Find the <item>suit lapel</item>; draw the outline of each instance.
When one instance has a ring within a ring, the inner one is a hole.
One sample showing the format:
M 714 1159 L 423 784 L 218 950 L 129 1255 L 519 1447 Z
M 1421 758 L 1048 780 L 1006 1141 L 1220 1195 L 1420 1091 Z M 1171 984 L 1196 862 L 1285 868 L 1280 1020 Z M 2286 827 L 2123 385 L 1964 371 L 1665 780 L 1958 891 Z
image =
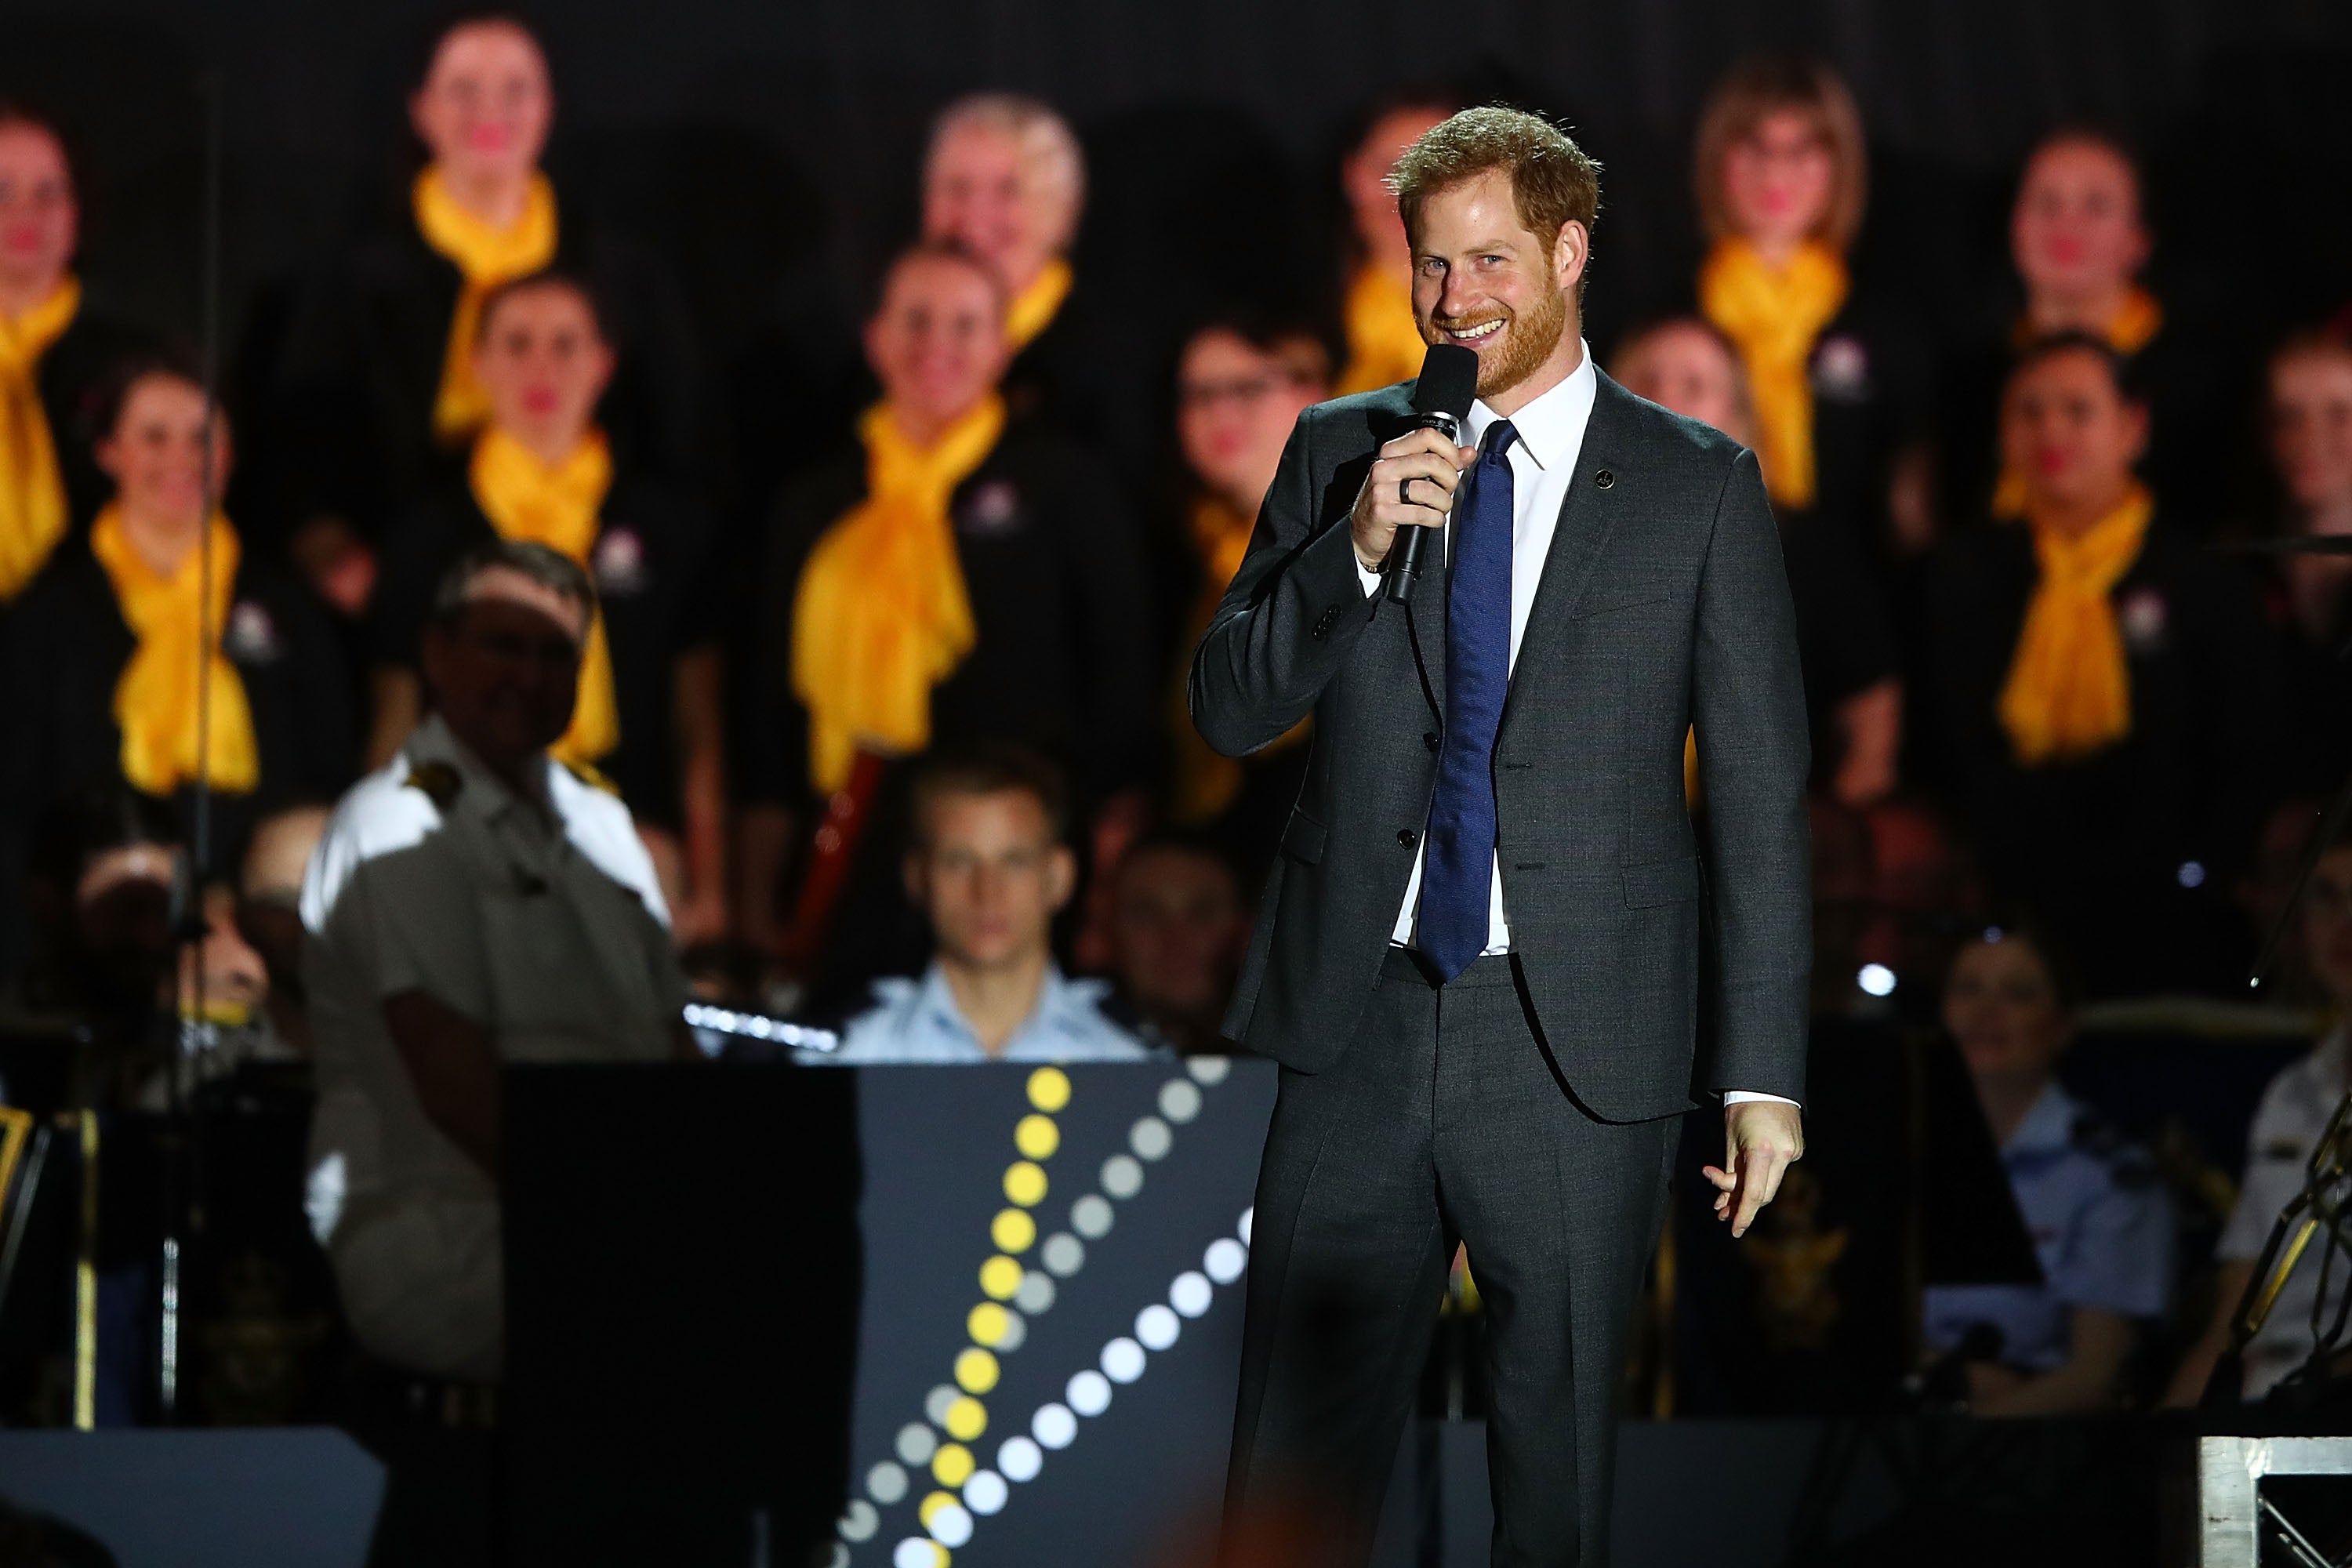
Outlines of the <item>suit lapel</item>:
M 1446 536 L 1433 542 L 1441 556 L 1438 571 L 1425 571 L 1405 607 L 1409 638 L 1427 703 L 1443 730 L 1446 668 L 1447 605 L 1450 574 Z
M 1607 547 L 1629 487 L 1622 479 L 1604 490 L 1595 480 L 1600 471 L 1626 475 L 1626 467 L 1615 450 L 1621 429 L 1620 406 L 1630 395 L 1598 369 L 1594 405 L 1540 577 L 1507 695 L 1502 724 L 1507 731 L 1527 689 L 1542 682 L 1563 633 Z

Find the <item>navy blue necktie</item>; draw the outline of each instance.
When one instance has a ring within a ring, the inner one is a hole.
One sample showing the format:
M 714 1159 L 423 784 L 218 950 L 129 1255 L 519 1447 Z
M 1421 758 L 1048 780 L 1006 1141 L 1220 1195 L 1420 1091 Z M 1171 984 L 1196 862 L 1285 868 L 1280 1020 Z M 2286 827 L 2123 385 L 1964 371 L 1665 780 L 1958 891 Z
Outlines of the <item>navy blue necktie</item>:
M 1447 580 L 1446 690 L 1443 744 L 1428 826 L 1416 941 L 1421 951 L 1446 981 L 1456 977 L 1487 945 L 1496 816 L 1492 759 L 1509 681 L 1515 496 L 1507 452 L 1517 434 L 1508 421 L 1497 421 L 1486 431 L 1480 457 L 1466 477 L 1466 494 L 1454 512 L 1453 548 Z

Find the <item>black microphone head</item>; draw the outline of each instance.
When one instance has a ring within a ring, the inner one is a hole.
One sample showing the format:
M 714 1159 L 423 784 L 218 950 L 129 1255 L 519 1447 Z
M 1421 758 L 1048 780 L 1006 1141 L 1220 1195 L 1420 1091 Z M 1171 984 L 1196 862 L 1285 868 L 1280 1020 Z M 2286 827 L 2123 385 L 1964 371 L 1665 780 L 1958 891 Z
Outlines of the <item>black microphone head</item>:
M 1475 397 L 1480 360 L 1475 351 L 1453 343 L 1439 343 L 1429 347 L 1412 398 L 1415 414 L 1449 414 L 1457 423 L 1466 420 Z

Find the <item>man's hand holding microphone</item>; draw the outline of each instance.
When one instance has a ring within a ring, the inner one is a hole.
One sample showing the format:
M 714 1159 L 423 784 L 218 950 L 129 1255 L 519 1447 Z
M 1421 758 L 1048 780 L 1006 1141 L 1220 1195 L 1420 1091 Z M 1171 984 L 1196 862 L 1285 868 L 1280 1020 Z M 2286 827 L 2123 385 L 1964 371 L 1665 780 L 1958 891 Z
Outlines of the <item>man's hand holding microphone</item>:
M 1461 475 L 1476 459 L 1476 449 L 1457 445 L 1475 397 L 1479 361 L 1475 351 L 1444 342 L 1431 346 L 1412 396 L 1418 427 L 1382 445 L 1354 504 L 1351 520 L 1354 551 L 1364 570 L 1388 572 L 1387 597 L 1401 601 L 1409 597 L 1424 560 L 1433 549 L 1441 576 L 1444 552 L 1435 533 L 1409 533 L 1400 540 L 1399 529 L 1441 529 L 1452 507 Z

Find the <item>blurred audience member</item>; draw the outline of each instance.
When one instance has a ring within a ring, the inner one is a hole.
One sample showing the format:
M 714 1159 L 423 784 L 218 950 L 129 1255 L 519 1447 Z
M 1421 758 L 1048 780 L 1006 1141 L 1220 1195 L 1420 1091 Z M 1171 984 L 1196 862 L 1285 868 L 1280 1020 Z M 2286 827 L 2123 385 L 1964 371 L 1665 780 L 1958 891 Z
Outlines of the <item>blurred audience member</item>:
M 62 138 L 53 124 L 21 105 L 0 100 L 0 607 L 16 600 L 72 529 L 87 523 L 102 500 L 102 482 L 86 445 L 76 439 L 84 401 L 131 346 L 130 334 L 85 303 L 81 284 L 71 269 L 79 237 L 79 211 L 75 179 Z
M 421 714 L 420 638 L 437 582 L 466 550 L 496 538 L 547 544 L 592 574 L 601 609 L 589 632 L 572 726 L 551 750 L 561 763 L 607 773 L 632 811 L 662 877 L 681 945 L 721 936 L 726 926 L 722 681 L 713 584 L 705 578 L 709 530 L 702 511 L 673 485 L 620 458 L 595 420 L 599 399 L 614 374 L 614 356 L 592 289 L 583 278 L 553 271 L 499 285 L 483 300 L 471 374 L 490 408 L 462 480 L 454 476 L 425 495 L 387 542 L 375 618 L 374 719 L 368 760 L 380 766 L 396 753 Z
M 0 838 L 72 791 L 118 781 L 177 806 L 184 832 L 193 828 L 189 795 L 201 769 L 214 792 L 207 875 L 236 864 L 256 816 L 280 804 L 331 795 L 349 778 L 354 752 L 348 691 L 325 616 L 308 595 L 252 554 L 218 504 L 231 468 L 229 432 L 189 373 L 167 361 L 149 358 L 118 366 L 98 407 L 96 460 L 115 489 L 86 537 L 61 549 L 7 618 L 5 674 L 13 700 L 0 720 Z
M 1736 346 L 1748 372 L 1755 420 L 1755 447 L 1771 500 L 1782 516 L 1817 514 L 1871 542 L 1888 525 L 1897 461 L 1923 427 L 1923 356 L 1887 302 L 1855 287 L 1847 260 L 1862 221 L 1868 180 L 1860 114 L 1845 84 L 1824 65 L 1769 55 L 1738 64 L 1714 90 L 1698 127 L 1695 174 L 1700 217 L 1712 247 L 1696 279 L 1698 311 Z
M 356 1338 L 373 1355 L 410 1374 L 472 1381 L 495 1380 L 501 1366 L 499 1210 L 500 1067 L 507 1062 L 657 1060 L 698 1056 L 680 1021 L 684 994 L 652 865 L 622 803 L 556 762 L 549 751 L 570 724 L 597 602 L 587 574 L 565 555 L 539 544 L 499 541 L 471 549 L 445 579 L 422 647 L 434 710 L 394 759 L 344 796 L 308 868 L 301 902 L 319 1100 L 312 1137 L 311 1210 Z
M 311 1035 L 301 970 L 303 935 L 299 910 L 300 892 L 310 858 L 325 832 L 331 816 L 328 807 L 305 805 L 275 814 L 257 825 L 248 843 L 237 889 L 235 922 L 243 938 L 267 967 L 267 1017 L 272 1033 L 289 1050 L 307 1058 L 311 1052 Z
M 2152 1163 L 2059 1087 L 2053 1067 L 2074 1033 L 2069 998 L 2047 943 L 2023 930 L 1994 931 L 1959 950 L 1947 981 L 1943 1018 L 1970 1072 L 2044 1277 L 2042 1285 L 1929 1286 L 1924 1305 L 1923 1342 L 1931 1355 L 1951 1352 L 1980 1324 L 1994 1330 L 1999 1348 L 1968 1364 L 1969 1408 L 1979 1415 L 2035 1415 L 2112 1407 L 2141 1327 L 2166 1310 L 2175 1241 L 2170 1209 Z
M 1120 1000 L 1138 1020 L 1141 1033 L 1184 1054 L 1222 1053 L 1234 1049 L 1221 1037 L 1220 1026 L 1248 940 L 1251 921 L 1239 874 L 1227 854 L 1213 839 L 1168 830 L 1137 839 L 1111 875 L 1111 928 Z
M 2352 773 L 2352 666 L 2344 656 L 2352 641 L 2352 554 L 2293 553 L 2277 558 L 2271 574 L 2272 619 L 2284 630 L 2289 662 L 2288 784 L 2296 791 L 2333 794 Z M 2352 342 L 2321 334 L 2299 334 L 2279 346 L 2269 366 L 2268 427 L 2281 509 L 2273 524 L 2282 538 L 2336 539 L 2352 552 Z
M 1901 740 L 1902 696 L 1894 644 L 1878 586 L 1850 530 L 1776 508 L 1784 520 L 1781 535 L 1814 733 L 1813 753 L 1818 777 L 1842 803 L 1859 807 L 1885 796 L 1895 786 Z M 1612 373 L 1628 390 L 1751 446 L 1757 437 L 1745 368 L 1732 344 L 1706 321 L 1692 317 L 1669 320 L 1636 332 L 1619 349 Z
M 871 1007 L 850 1020 L 831 1059 L 841 1063 L 1130 1060 L 1150 1056 L 1151 1048 L 1105 1016 L 1099 1006 L 1108 988 L 1101 982 L 1066 980 L 1052 957 L 1050 923 L 1076 890 L 1076 859 L 1066 840 L 1069 825 L 1065 787 L 1050 765 L 1014 748 L 989 746 L 936 754 L 917 765 L 910 787 L 911 836 L 902 868 L 908 896 L 930 926 L 935 955 L 920 978 L 876 982 Z
M 1398 157 L 1422 135 L 1449 117 L 1458 106 L 1438 95 L 1413 93 L 1379 106 L 1341 163 L 1340 181 L 1350 226 L 1349 270 L 1344 303 L 1347 362 L 1336 386 L 1340 395 L 1368 391 L 1417 376 L 1428 347 L 1416 322 L 1411 294 L 1411 252 L 1388 174 Z
M 1952 535 L 1935 564 L 1929 586 L 1929 676 L 1947 769 L 1997 898 L 2033 910 L 2080 958 L 2095 994 L 2239 987 L 2233 972 L 2246 940 L 2225 896 L 2273 798 L 2283 686 L 2275 646 L 2248 584 L 2157 519 L 2158 501 L 2133 475 L 2148 433 L 2146 410 L 2120 382 L 2121 366 L 2104 341 L 2077 335 L 2043 341 L 2023 356 L 2005 392 L 2002 430 L 2011 467 L 2025 477 L 2025 525 L 1970 529 Z
M 325 596 L 347 615 L 358 616 L 373 592 L 376 549 L 406 506 L 479 432 L 492 414 L 473 353 L 482 302 L 497 286 L 561 263 L 593 279 L 613 315 L 607 325 L 626 369 L 609 392 L 601 418 L 629 462 L 682 480 L 695 477 L 700 443 L 690 324 L 674 282 L 648 250 L 588 222 L 540 170 L 554 106 L 545 53 L 529 28 L 507 12 L 474 12 L 443 26 L 434 38 L 408 101 L 409 121 L 427 156 L 413 184 L 307 292 L 290 328 L 275 397 L 272 453 L 283 470 L 273 477 L 296 561 Z
M 2203 1337 L 2183 1360 L 2167 1400 L 2170 1405 L 2196 1405 L 2230 1341 L 2237 1310 L 2278 1217 L 2302 1189 L 2313 1150 L 2352 1084 L 2352 842 L 2339 840 L 2323 853 L 2299 914 L 2304 957 L 2336 1014 L 2336 1020 L 2308 1056 L 2282 1070 L 2266 1087 L 2252 1122 L 2240 1197 L 2215 1250 L 2219 1268 L 2213 1317 Z M 2242 1356 L 2242 1398 L 2260 1399 L 2308 1358 L 2315 1346 L 2313 1321 L 2332 1322 L 2347 1288 L 2339 1267 L 2323 1304 L 2318 1255 L 2303 1258 Z
M 1100 465 L 1035 420 L 1013 418 L 995 387 L 1006 357 L 997 276 L 966 252 L 926 244 L 893 262 L 865 333 L 867 354 L 885 395 L 861 420 L 862 454 L 810 468 L 780 500 L 748 679 L 752 699 L 744 724 L 743 931 L 800 974 L 851 986 L 919 962 L 920 940 L 893 863 L 904 819 L 904 782 L 883 764 L 949 742 L 1017 741 L 1074 769 L 1082 800 L 1097 806 L 1141 784 L 1151 748 L 1153 640 L 1138 535 Z M 796 821 L 812 830 L 793 912 L 782 908 Z
M 1275 745 L 1244 761 L 1223 758 L 1198 738 L 1184 694 L 1192 653 L 1244 553 L 1260 508 L 1300 411 L 1328 396 L 1328 353 L 1311 331 L 1297 323 L 1234 318 L 1208 323 L 1192 333 L 1178 363 L 1177 435 L 1192 494 L 1186 523 L 1191 591 L 1181 613 L 1171 697 L 1174 757 L 1169 800 L 1174 819 L 1184 824 L 1223 823 L 1249 863 L 1270 857 L 1305 767 L 1304 722 Z

